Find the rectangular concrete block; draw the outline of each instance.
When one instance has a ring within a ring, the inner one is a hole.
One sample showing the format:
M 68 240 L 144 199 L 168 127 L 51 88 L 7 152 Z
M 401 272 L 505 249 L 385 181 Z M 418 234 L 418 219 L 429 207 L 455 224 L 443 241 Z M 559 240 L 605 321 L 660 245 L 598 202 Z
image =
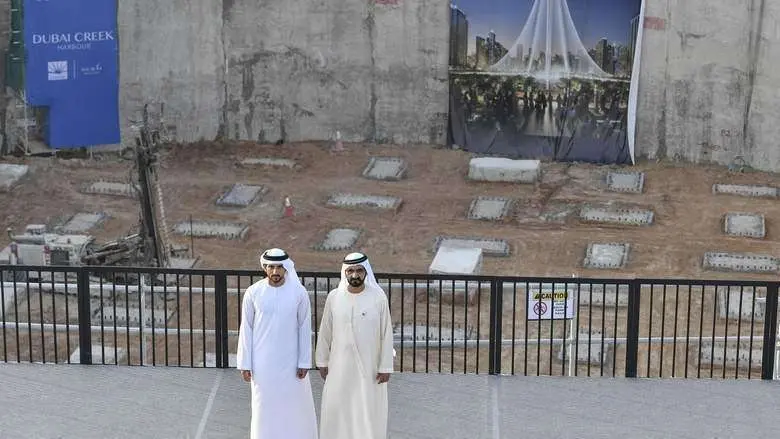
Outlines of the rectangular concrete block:
M 405 324 L 406 325 L 395 324 L 393 330 L 394 341 L 410 341 L 447 342 L 467 340 L 476 340 L 476 331 L 472 326 L 465 329 L 458 327 L 445 327 Z
M 440 236 L 435 239 L 433 248 L 434 252 L 438 251 L 440 247 L 461 248 L 477 248 L 481 249 L 484 256 L 497 256 L 501 257 L 510 255 L 510 247 L 507 241 L 489 238 L 463 237 L 454 237 Z
M 350 249 L 354 246 L 361 234 L 360 230 L 345 228 L 336 228 L 328 231 L 323 241 L 322 241 L 315 246 L 315 249 L 323 251 L 338 251 Z
M 0 163 L 0 191 L 7 192 L 11 190 L 13 186 L 19 182 L 29 171 L 29 167 L 26 165 L 21 165 L 4 163 Z
M 78 213 L 72 216 L 61 228 L 61 232 L 66 233 L 80 233 L 85 232 L 97 226 L 109 217 L 104 213 L 99 212 L 97 213 Z
M 478 248 L 455 248 L 441 246 L 438 250 L 432 262 L 429 267 L 429 273 L 434 274 L 456 274 L 475 275 L 480 273 L 482 262 L 482 250 Z
M 402 203 L 402 199 L 389 196 L 368 195 L 345 193 L 339 193 L 331 196 L 327 201 L 327 205 L 333 207 L 380 210 L 386 210 L 395 211 L 399 209 Z
M 248 206 L 254 202 L 266 192 L 266 188 L 261 185 L 249 185 L 240 183 L 236 183 L 230 187 L 230 189 L 224 193 L 217 199 L 216 204 L 221 206 L 240 207 L 244 207 Z
M 645 175 L 643 172 L 611 171 L 607 174 L 607 186 L 609 191 L 618 192 L 642 193 L 644 183 Z
M 473 200 L 468 211 L 468 219 L 495 221 L 501 220 L 507 217 L 511 210 L 512 204 L 512 200 L 508 198 L 498 197 L 492 197 L 480 196 Z
M 713 184 L 713 194 L 721 194 L 734 195 L 748 197 L 754 197 L 777 198 L 779 194 L 778 188 L 768 186 L 748 185 L 726 184 Z
M 735 286 L 725 287 L 721 286 L 716 289 L 716 298 L 718 306 L 718 314 L 720 318 L 724 318 L 736 320 L 763 322 L 766 309 L 766 297 L 762 294 L 753 291 L 753 287 L 743 287 Z
M 89 194 L 96 194 L 129 197 L 134 197 L 137 193 L 136 187 L 132 184 L 123 182 L 111 181 L 96 181 L 85 185 L 82 191 Z
M 206 237 L 204 238 L 214 237 L 231 240 L 238 240 L 243 239 L 248 231 L 248 226 L 240 223 L 214 222 L 200 221 L 193 221 L 192 223 L 188 222 L 181 222 L 174 225 L 173 231 L 178 234 L 189 236 L 190 234 L 195 237 Z
M 244 166 L 260 166 L 277 167 L 294 169 L 299 166 L 296 161 L 291 159 L 282 158 L 264 157 L 259 158 L 246 158 L 241 160 L 240 164 Z
M 564 351 L 567 363 L 571 357 L 575 357 L 576 364 L 589 364 L 599 365 L 606 362 L 608 353 L 610 353 L 613 345 L 605 340 L 602 353 L 602 342 L 603 338 L 600 331 L 591 331 L 590 333 L 585 329 L 581 329 L 575 337 L 575 344 L 568 342 L 562 344 L 558 349 L 557 357 L 559 361 L 564 361 Z M 567 332 L 567 337 L 571 336 Z M 571 350 L 568 349 L 571 345 Z
M 539 160 L 514 160 L 506 158 L 490 157 L 472 158 L 469 165 L 468 178 L 475 181 L 500 182 L 534 183 L 538 181 L 541 175 L 541 166 Z
M 654 214 L 651 210 L 631 209 L 609 208 L 586 206 L 580 210 L 580 220 L 584 222 L 639 226 L 643 226 L 652 225 Z
M 744 213 L 727 213 L 724 218 L 724 231 L 727 235 L 743 237 L 758 238 L 764 238 L 766 233 L 765 228 L 765 221 L 764 216 L 760 214 Z
M 780 270 L 780 261 L 776 258 L 770 255 L 766 255 L 746 253 L 706 252 L 703 258 L 703 268 L 716 271 L 729 271 L 755 273 L 774 273 Z
M 689 347 L 691 355 L 690 360 L 697 363 L 696 357 L 700 355 L 700 359 L 702 366 L 707 365 L 720 366 L 746 368 L 750 366 L 754 368 L 760 368 L 762 361 L 762 350 L 759 337 L 758 342 L 754 341 L 752 348 L 749 341 L 731 341 L 727 342 L 719 341 L 713 343 L 712 341 L 702 341 L 701 345 L 694 344 Z
M 363 172 L 363 177 L 376 180 L 393 181 L 397 181 L 405 178 L 407 170 L 407 166 L 404 159 L 396 157 L 372 157 Z
M 142 316 L 146 327 L 151 327 L 160 328 L 164 327 L 175 312 L 169 306 L 167 310 L 159 308 L 155 306 L 153 318 L 151 309 L 148 305 L 142 314 L 139 307 L 129 307 L 104 303 L 101 314 L 100 306 L 94 307 L 92 320 L 93 324 L 98 325 L 102 324 L 108 326 L 112 326 L 115 322 L 117 326 L 128 327 L 139 327 Z
M 586 254 L 583 264 L 584 268 L 601 269 L 616 269 L 623 268 L 627 262 L 630 245 L 625 243 L 591 243 L 587 245 Z

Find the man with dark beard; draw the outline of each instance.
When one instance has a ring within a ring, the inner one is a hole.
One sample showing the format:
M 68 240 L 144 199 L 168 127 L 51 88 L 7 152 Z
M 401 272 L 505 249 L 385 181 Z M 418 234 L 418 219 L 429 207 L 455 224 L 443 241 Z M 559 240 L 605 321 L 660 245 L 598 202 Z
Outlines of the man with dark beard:
M 361 253 L 351 253 L 344 259 L 341 271 L 341 280 L 337 288 L 330 292 L 325 302 L 316 350 L 316 363 L 325 382 L 322 397 L 320 432 L 320 439 L 385 439 L 387 435 L 388 401 L 387 383 L 393 370 L 393 335 L 391 318 L 387 296 L 377 283 L 367 257 Z
M 315 408 L 308 371 L 311 366 L 311 312 L 308 292 L 301 283 L 292 260 L 283 249 L 270 249 L 262 253 L 260 263 L 268 277 L 250 286 L 247 290 L 242 301 L 242 310 L 237 353 L 237 367 L 241 372 L 243 379 L 251 384 L 251 408 L 250 439 L 317 439 L 317 426 Z

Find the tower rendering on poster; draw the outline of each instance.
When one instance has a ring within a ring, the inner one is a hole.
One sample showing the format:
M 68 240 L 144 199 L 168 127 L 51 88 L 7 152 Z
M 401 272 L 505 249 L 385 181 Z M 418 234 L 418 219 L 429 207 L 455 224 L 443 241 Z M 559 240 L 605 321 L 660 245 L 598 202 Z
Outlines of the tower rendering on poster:
M 628 140 L 628 101 L 636 46 L 640 45 L 635 30 L 642 0 L 454 0 L 453 6 L 460 10 L 469 24 L 469 44 L 465 64 L 450 64 L 450 142 L 475 153 L 504 155 L 519 158 L 550 158 L 563 161 L 583 161 L 603 163 L 631 163 L 632 157 Z

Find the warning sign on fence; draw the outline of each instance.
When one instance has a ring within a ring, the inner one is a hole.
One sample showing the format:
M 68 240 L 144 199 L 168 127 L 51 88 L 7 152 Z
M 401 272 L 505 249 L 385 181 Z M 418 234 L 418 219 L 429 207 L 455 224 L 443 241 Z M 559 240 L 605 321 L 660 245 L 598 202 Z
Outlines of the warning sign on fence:
M 574 317 L 576 311 L 574 298 L 576 289 L 568 288 L 564 285 L 543 284 L 535 286 L 531 285 L 527 292 L 528 302 L 527 320 L 547 320 L 570 319 Z

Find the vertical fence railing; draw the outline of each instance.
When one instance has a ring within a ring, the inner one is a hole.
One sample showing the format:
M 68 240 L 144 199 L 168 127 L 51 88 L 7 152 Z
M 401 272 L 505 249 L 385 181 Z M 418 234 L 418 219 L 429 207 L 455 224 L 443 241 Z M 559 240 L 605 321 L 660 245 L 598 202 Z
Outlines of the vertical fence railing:
M 378 274 L 378 281 L 387 295 L 392 315 L 396 370 L 400 372 L 504 374 L 578 376 L 674 377 L 736 379 L 775 378 L 777 348 L 778 286 L 776 282 L 629 279 L 521 278 L 474 276 Z M 0 362 L 64 363 L 235 368 L 242 300 L 248 287 L 264 277 L 260 272 L 248 270 L 196 270 L 120 267 L 56 267 L 0 266 Z M 311 343 L 315 347 L 326 295 L 338 285 L 339 273 L 298 273 L 309 294 L 312 312 Z

